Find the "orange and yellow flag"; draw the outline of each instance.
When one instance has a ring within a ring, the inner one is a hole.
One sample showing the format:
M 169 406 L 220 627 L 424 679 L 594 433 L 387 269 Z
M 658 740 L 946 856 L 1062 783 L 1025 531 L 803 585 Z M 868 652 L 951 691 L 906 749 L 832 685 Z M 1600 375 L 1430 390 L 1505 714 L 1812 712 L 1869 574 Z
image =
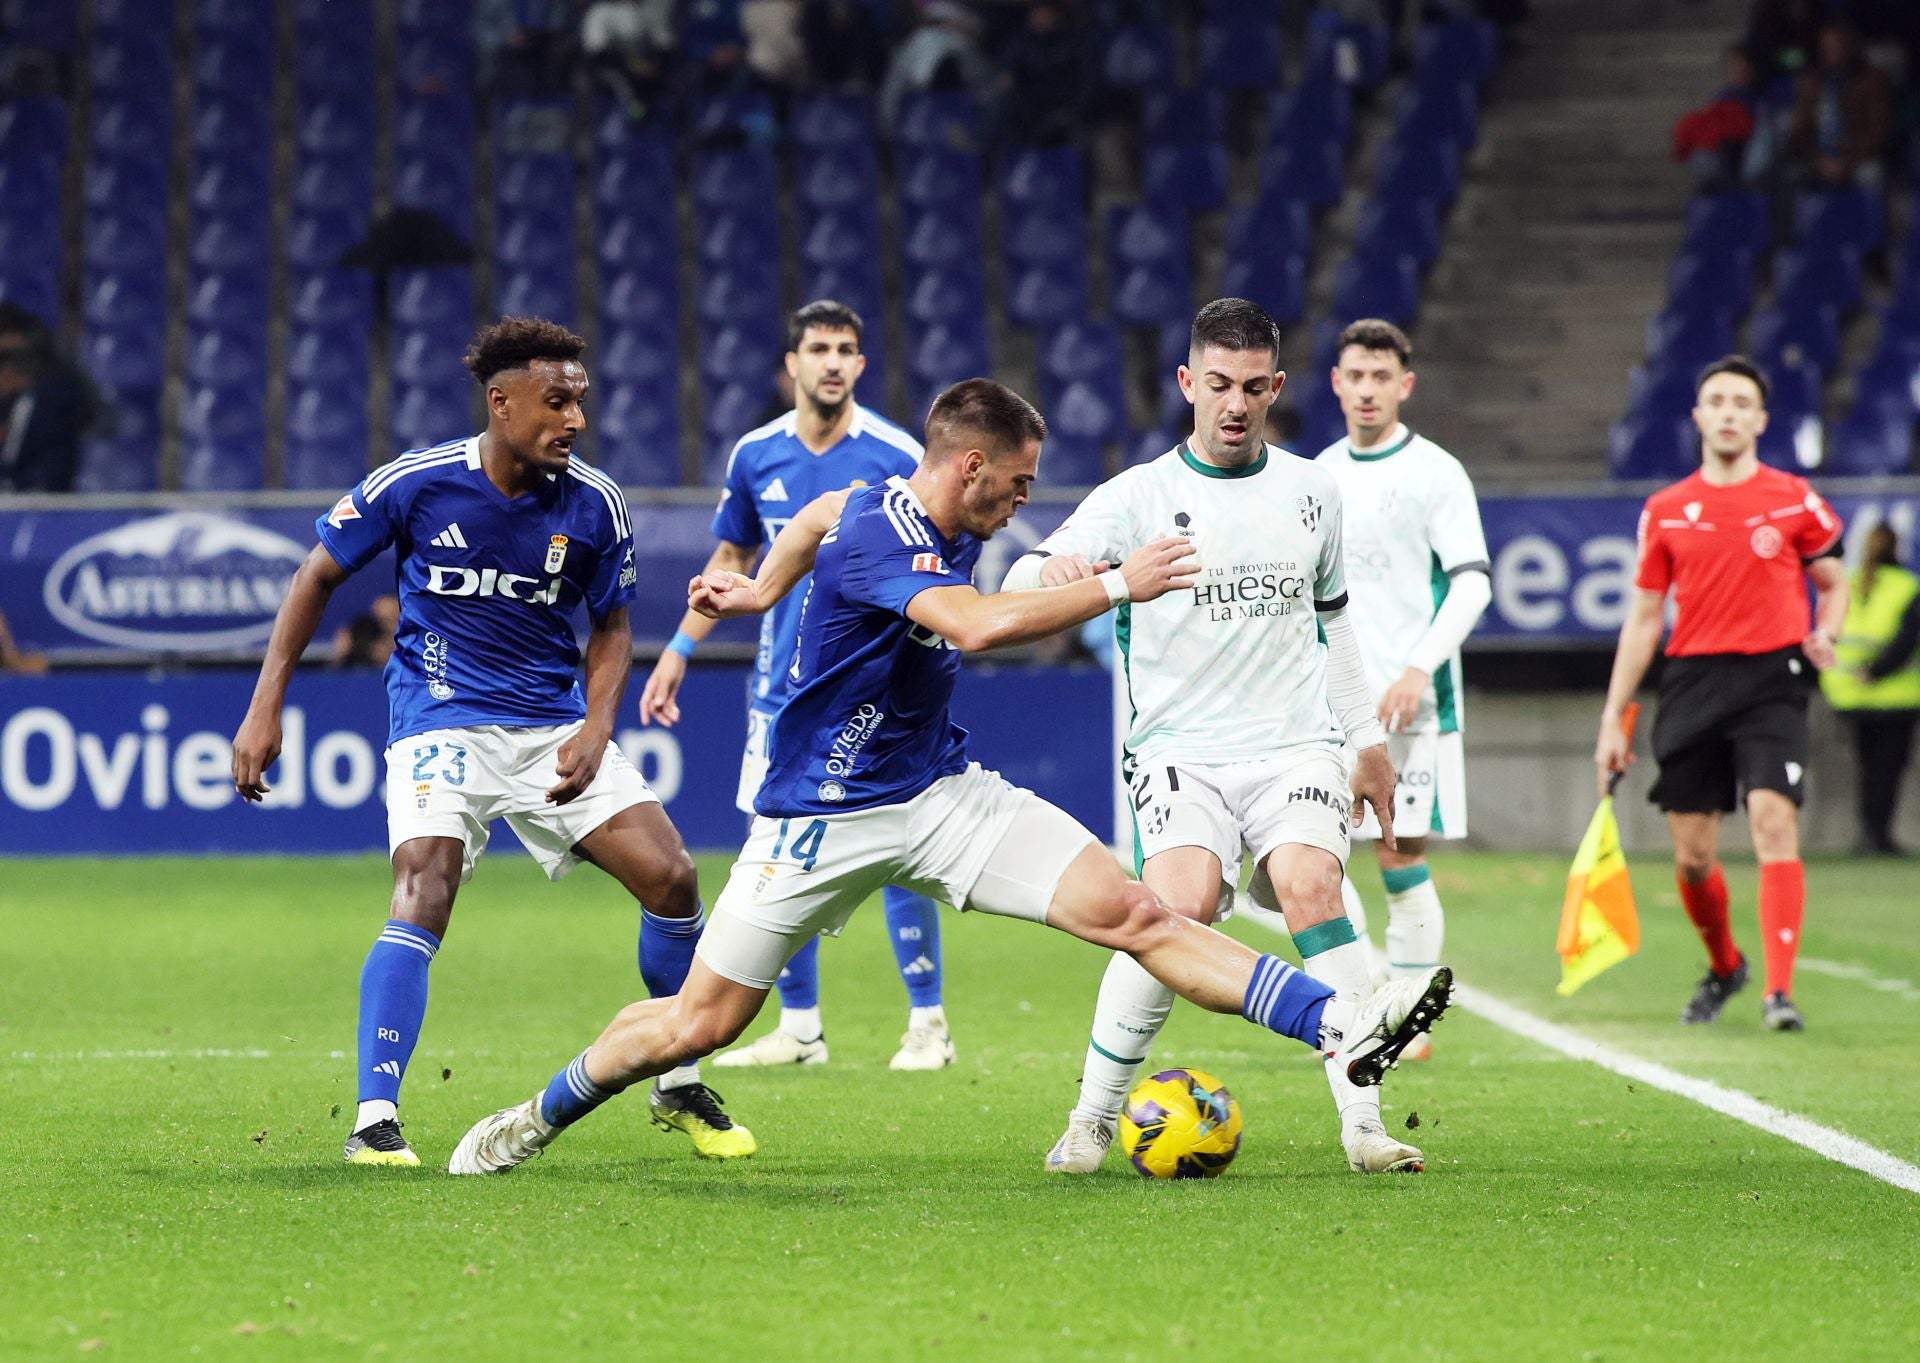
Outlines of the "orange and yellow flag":
M 1611 795 L 1603 798 L 1585 834 L 1569 874 L 1557 942 L 1563 970 L 1557 993 L 1568 996 L 1594 977 L 1638 951 L 1640 930 Z

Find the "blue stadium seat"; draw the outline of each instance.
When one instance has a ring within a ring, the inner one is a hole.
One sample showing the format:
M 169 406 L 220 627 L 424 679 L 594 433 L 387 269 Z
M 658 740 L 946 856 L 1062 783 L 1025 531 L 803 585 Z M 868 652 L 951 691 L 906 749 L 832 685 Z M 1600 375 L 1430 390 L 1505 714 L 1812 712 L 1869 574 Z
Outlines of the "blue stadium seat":
M 692 183 L 692 197 L 697 208 L 708 213 L 729 209 L 751 210 L 773 204 L 777 192 L 775 168 L 771 155 L 762 148 L 709 151 L 696 159 Z
M 1263 258 L 1306 257 L 1311 254 L 1313 242 L 1308 211 L 1303 202 L 1270 192 L 1251 204 L 1230 209 L 1226 236 L 1228 258 Z
M 270 245 L 268 236 L 271 225 L 270 219 L 242 214 L 207 216 L 196 223 L 190 231 L 188 246 L 188 260 L 196 267 L 202 269 L 242 269 L 264 279 L 269 265 Z
M 799 257 L 802 265 L 819 268 L 846 268 L 877 257 L 876 232 L 870 218 L 863 214 L 848 212 L 829 212 L 818 215 L 806 229 L 801 242 Z
M 677 268 L 677 244 L 673 220 L 649 211 L 599 218 L 597 254 L 603 272 L 614 273 L 627 269 L 651 269 L 671 275 Z
M 978 148 L 981 144 L 982 114 L 978 103 L 971 94 L 961 91 L 930 91 L 911 93 L 902 99 L 894 132 L 895 139 L 904 145 L 923 147 L 941 146 L 959 149 Z
M 1858 252 L 1873 252 L 1885 243 L 1885 206 L 1877 192 L 1855 185 L 1829 190 L 1803 193 L 1796 197 L 1794 208 L 1796 233 L 1801 246 L 1849 247 Z
M 1111 89 L 1146 92 L 1167 87 L 1178 77 L 1173 61 L 1179 49 L 1173 31 L 1162 22 L 1146 20 L 1119 26 L 1111 33 L 1101 57 L 1101 72 L 1104 83 Z
M 697 313 L 702 322 L 710 326 L 738 323 L 777 326 L 780 312 L 779 283 L 767 261 L 758 261 L 710 272 L 701 284 L 698 296 Z
M 256 345 L 264 343 L 268 321 L 267 279 L 263 274 L 242 270 L 213 270 L 198 274 L 189 283 L 185 313 L 196 329 L 211 331 L 225 337 L 248 334 Z
M 258 406 L 265 378 L 264 314 L 257 328 L 240 327 L 230 330 L 198 328 L 189 340 L 185 373 L 195 384 L 225 389 L 248 389 L 254 394 L 245 405 Z
M 870 155 L 834 155 L 804 155 L 795 165 L 795 182 L 797 197 L 804 206 L 815 211 L 842 210 L 861 208 L 869 210 L 877 195 L 877 171 Z
M 743 434 L 755 427 L 773 392 L 771 373 L 763 374 L 722 384 L 710 390 L 704 416 L 708 456 L 703 461 L 703 476 L 716 483 L 724 473 L 725 463 L 733 446 Z
M 1171 427 L 1153 427 L 1131 432 L 1123 456 L 1123 463 L 1127 466 L 1149 463 L 1172 450 L 1184 438 Z
M 916 324 L 934 324 L 958 315 L 972 315 L 985 313 L 984 289 L 976 269 L 969 265 L 956 268 L 931 268 L 920 272 L 908 291 L 905 307 L 906 316 Z
M 1391 52 L 1391 36 L 1384 23 L 1349 16 L 1342 11 L 1326 8 L 1314 8 L 1308 14 L 1306 69 L 1316 75 L 1331 73 L 1344 83 L 1361 88 L 1376 88 L 1386 78 Z
M 678 314 L 676 287 L 671 277 L 664 278 L 648 270 L 627 270 L 608 278 L 602 277 L 602 316 L 610 325 L 672 325 Z
M 1743 250 L 1709 251 L 1683 248 L 1671 264 L 1668 277 L 1667 311 L 1690 314 L 1725 311 L 1735 317 L 1744 316 L 1751 306 L 1754 289 L 1752 256 Z
M 1297 256 L 1233 258 L 1230 262 L 1223 277 L 1222 288 L 1224 295 L 1245 298 L 1261 305 L 1281 326 L 1291 326 L 1302 320 L 1305 314 L 1306 269 L 1304 258 Z
M 463 153 L 443 155 L 416 151 L 396 159 L 392 196 L 396 206 L 407 206 L 432 212 L 450 226 L 470 234 L 473 217 L 473 197 L 470 166 Z
M 260 15 L 256 0 L 190 0 L 196 31 L 203 42 L 210 37 L 232 34 L 248 34 L 257 31 L 260 26 Z
M 156 27 L 117 32 L 95 39 L 87 59 L 88 77 L 96 97 L 138 96 L 167 88 L 170 78 L 171 57 L 165 31 Z
M 169 154 L 167 121 L 153 117 L 152 111 L 131 103 L 117 101 L 96 106 L 91 133 L 95 158 L 110 157 L 123 160 L 141 160 L 161 165 L 166 164 Z M 0 130 L 4 129 L 5 108 L 0 106 Z M 4 137 L 0 137 L 0 153 L 6 150 Z M 36 141 L 28 145 L 43 147 L 50 144 Z
M 0 214 L 0 260 L 15 268 L 32 268 L 50 271 L 58 271 L 61 254 L 61 240 L 57 215 L 43 212 L 17 216 Z
M 594 432 L 597 466 L 623 485 L 670 487 L 680 485 L 680 426 L 675 392 L 671 384 L 639 383 L 614 385 L 601 407 Z
M 1116 320 L 1129 325 L 1149 325 L 1174 321 L 1192 314 L 1192 287 L 1189 273 L 1183 261 L 1177 270 L 1169 265 L 1128 267 L 1112 286 L 1111 311 Z
M 1453 79 L 1418 84 L 1404 91 L 1395 106 L 1393 140 L 1408 147 L 1431 147 L 1446 145 L 1459 152 L 1472 145 L 1477 135 L 1479 111 L 1478 94 L 1473 84 Z
M 470 156 L 475 124 L 472 102 L 465 97 L 448 94 L 421 94 L 408 96 L 397 103 L 393 129 L 393 142 L 396 153 L 441 151 Z
M 1681 420 L 1693 407 L 1699 365 L 1657 361 L 1633 367 L 1628 379 L 1628 419 L 1657 418 L 1663 421 Z
M 980 158 L 976 153 L 937 147 L 911 149 L 901 157 L 898 178 L 899 191 L 904 201 L 918 208 L 928 208 L 971 215 L 976 212 L 980 190 Z
M 1160 90 L 1148 96 L 1142 105 L 1142 139 L 1149 146 L 1217 146 L 1225 139 L 1225 101 L 1220 91 L 1201 85 Z
M 1913 466 L 1913 413 L 1911 409 L 1879 408 L 1857 408 L 1848 414 L 1833 431 L 1823 471 L 1833 476 L 1889 476 L 1908 472 Z
M 1417 314 L 1419 306 L 1418 264 L 1409 256 L 1384 261 L 1365 261 L 1352 257 L 1339 268 L 1334 280 L 1333 314 L 1345 317 L 1372 317 L 1403 325 L 1410 323 Z
M 979 225 L 967 216 L 930 211 L 919 214 L 907 228 L 901 247 L 902 258 L 911 268 L 958 268 L 976 264 L 983 253 Z
M 139 31 L 158 30 L 165 33 L 172 20 L 173 0 L 95 0 L 92 16 L 97 38 L 104 36 L 124 36 Z
M 47 156 L 57 160 L 65 154 L 67 127 L 67 111 L 64 101 L 53 98 L 20 97 L 0 104 L 0 159 L 12 159 L 23 154 Z M 96 120 L 103 110 L 96 106 Z
M 295 0 L 294 7 L 297 29 L 303 38 L 311 31 L 335 28 L 347 28 L 357 32 L 371 33 L 374 23 L 374 0 Z M 449 2 L 445 7 L 458 13 L 464 6 Z
M 965 378 L 978 376 L 989 372 L 989 360 L 983 322 L 978 318 L 968 322 L 942 323 L 926 328 L 912 345 L 909 366 L 911 376 L 924 387 L 944 387 Z
M 363 392 L 346 395 L 332 387 L 303 386 L 289 390 L 283 451 L 283 484 L 289 488 L 328 489 L 349 487 L 365 476 L 370 433 Z
M 1051 401 L 1047 417 L 1050 428 L 1061 437 L 1082 439 L 1098 446 L 1117 443 L 1127 432 L 1124 390 L 1113 382 L 1112 372 L 1093 378 L 1077 380 L 1067 385 Z M 1063 479 L 1057 468 L 1049 469 L 1049 477 L 1056 481 L 1097 481 L 1104 471 L 1096 467 L 1090 479 Z
M 1086 270 L 1048 265 L 1031 265 L 1017 268 L 1009 278 L 1006 303 L 1008 317 L 1017 326 L 1046 329 L 1085 315 L 1090 305 L 1089 286 Z
M 270 202 L 267 178 L 263 167 L 257 168 L 232 161 L 213 161 L 202 168 L 194 179 L 191 192 L 191 204 L 199 213 L 266 216 Z
M 494 250 L 494 259 L 497 264 L 519 270 L 551 269 L 557 256 L 563 256 L 571 249 L 572 235 L 571 215 L 564 211 L 545 213 L 527 209 L 506 209 L 496 218 Z
M 6 0 L 0 7 L 0 21 L 12 42 L 69 57 L 75 49 L 77 9 L 69 0 Z
M 1271 148 L 1290 145 L 1345 146 L 1352 129 L 1352 97 L 1347 85 L 1329 75 L 1310 75 L 1299 84 L 1279 92 L 1273 99 L 1268 144 Z
M 1645 349 L 1648 366 L 1669 367 L 1691 374 L 1735 350 L 1734 314 L 1726 309 L 1685 311 L 1669 308 L 1652 319 L 1647 326 Z
M 833 151 L 852 146 L 870 147 L 874 138 L 874 113 L 870 101 L 857 96 L 835 95 L 815 95 L 795 100 L 790 122 L 790 132 L 797 147 L 813 151 Z
M 1345 171 L 1340 145 L 1335 141 L 1287 143 L 1270 147 L 1261 155 L 1260 182 L 1263 197 L 1270 194 L 1295 200 L 1315 209 L 1324 209 L 1336 204 L 1344 193 Z
M 291 334 L 286 363 L 287 378 L 294 384 L 364 395 L 369 384 L 369 364 L 364 332 L 320 329 L 297 329 Z
M 271 35 L 260 27 L 256 11 L 253 30 L 206 36 L 196 43 L 192 60 L 193 85 L 202 97 L 217 94 L 264 99 L 270 96 L 272 85 Z
M 1825 243 L 1818 245 L 1807 245 L 1780 253 L 1775 257 L 1774 278 L 1776 306 L 1785 311 L 1803 313 L 1827 306 L 1835 307 L 1844 315 L 1850 313 L 1859 301 L 1861 286 L 1860 253 L 1854 248 Z
M 181 432 L 189 441 L 234 442 L 257 445 L 264 439 L 264 395 L 257 384 L 199 381 L 188 385 L 181 399 L 179 418 Z
M 595 377 L 603 377 L 610 383 L 632 383 L 664 385 L 670 390 L 676 385 L 680 360 L 677 342 L 670 328 L 664 331 L 653 326 L 633 325 L 615 330 L 602 337 L 594 367 Z
M 817 268 L 803 272 L 801 293 L 804 299 L 831 299 L 842 303 L 861 314 L 867 333 L 866 347 L 871 371 L 880 361 L 880 346 L 877 340 L 878 327 L 885 310 L 877 268 L 871 261 L 848 268 Z
M 1120 333 L 1112 323 L 1094 321 L 1068 321 L 1053 332 L 1040 352 L 1038 370 L 1044 388 L 1064 387 L 1077 381 L 1104 382 L 1118 390 L 1124 370 Z
M 1192 213 L 1212 212 L 1225 206 L 1227 198 L 1227 157 L 1224 145 L 1150 148 L 1146 153 L 1142 194 L 1150 201 Z
M 704 337 L 700 355 L 701 376 L 710 386 L 717 387 L 749 377 L 773 374 L 781 359 L 781 341 L 774 333 L 763 327 L 726 325 Z
M 635 148 L 605 156 L 599 161 L 594 178 L 595 205 L 603 212 L 633 212 L 650 211 L 658 215 L 671 211 L 674 187 L 673 170 L 670 148 L 664 143 L 650 142 Z
M 1395 206 L 1416 202 L 1428 202 L 1443 206 L 1450 205 L 1458 195 L 1460 184 L 1460 157 L 1456 150 L 1447 146 L 1418 147 L 1395 142 L 1389 145 L 1377 164 L 1373 182 L 1374 195 L 1384 203 Z
M 83 177 L 83 199 L 89 214 L 105 213 L 112 214 L 138 204 L 163 202 L 167 195 L 167 170 L 166 165 L 138 159 L 106 158 L 89 158 Z
M 84 493 L 115 492 L 144 492 L 156 490 L 158 437 L 91 437 L 82 443 L 75 490 Z
M 573 198 L 573 168 L 570 159 L 563 156 L 528 155 L 509 158 L 496 167 L 496 201 L 504 208 L 522 208 L 536 212 L 550 212 L 557 206 L 571 205 Z
M 1423 24 L 1415 39 L 1415 69 L 1422 72 L 1433 70 L 1466 76 L 1481 84 L 1497 70 L 1499 62 L 1498 33 L 1492 24 L 1480 19 L 1456 19 L 1439 23 Z
M 1766 202 L 1757 191 L 1726 191 L 1720 193 L 1696 195 L 1689 201 L 1686 214 L 1685 241 L 1687 248 L 1710 253 L 1741 251 L 1752 257 L 1767 253 L 1771 239 L 1771 227 Z
M 1077 209 L 1069 211 L 1024 211 L 1003 227 L 1002 244 L 1009 261 L 1019 265 L 1060 265 L 1078 261 L 1084 262 L 1087 250 L 1087 235 L 1084 217 Z
M 1079 148 L 1072 146 L 1007 149 L 1000 181 L 1001 198 L 1010 210 L 1038 209 L 1079 213 L 1085 200 L 1084 160 Z
M 112 390 L 159 389 L 166 377 L 164 332 L 156 328 L 89 329 L 81 342 L 81 360 L 88 375 L 97 384 Z
M 390 366 L 393 376 L 403 385 L 443 390 L 458 386 L 467 375 L 462 364 L 462 352 L 455 332 L 436 329 L 407 330 L 393 337 L 390 353 Z
M 1822 374 L 1831 374 L 1839 358 L 1839 311 L 1832 307 L 1815 307 L 1808 311 L 1786 312 L 1774 307 L 1755 312 L 1750 325 L 1749 352 L 1763 368 L 1771 370 L 1784 363 L 1810 363 Z
M 1185 221 L 1154 203 L 1115 206 L 1109 211 L 1108 249 L 1118 265 L 1160 267 L 1185 271 L 1188 263 L 1188 241 Z
M 474 286 L 471 271 L 463 265 L 431 268 L 395 270 L 389 280 L 389 312 L 394 323 L 402 328 L 451 330 L 463 333 L 471 329 L 475 317 Z
M 258 434 L 219 439 L 201 438 L 186 440 L 181 458 L 180 485 L 184 492 L 257 491 L 265 486 L 264 463 L 264 438 Z
M 471 46 L 460 40 L 432 34 L 403 35 L 397 44 L 396 73 L 399 89 L 469 95 L 475 87 Z
M 778 260 L 779 247 L 779 224 L 775 205 L 771 202 L 745 209 L 721 211 L 708 216 L 699 244 L 699 255 L 704 268 L 723 269 L 736 264 L 751 265 Z
M 316 30 L 311 28 L 300 31 L 295 50 L 294 72 L 299 101 L 304 106 L 314 101 L 365 92 L 372 87 L 376 75 L 371 28 L 361 29 L 342 24 Z
M 227 97 L 212 94 L 197 100 L 192 129 L 192 145 L 203 166 L 229 161 L 245 166 L 264 168 L 271 151 L 271 111 L 268 102 L 256 97 Z
M 399 31 L 407 37 L 457 46 L 471 30 L 471 0 L 398 0 L 397 17 Z
M 1200 76 L 1208 85 L 1225 90 L 1267 90 L 1279 82 L 1280 32 L 1277 17 L 1270 7 L 1231 7 L 1212 4 L 1200 28 Z
M 288 264 L 297 271 L 309 271 L 333 267 L 342 254 L 365 237 L 368 229 L 368 213 L 351 210 L 328 212 L 298 212 L 289 220 L 284 250 Z
M 404 386 L 395 395 L 390 422 L 392 447 L 403 450 L 427 448 L 438 443 L 472 434 L 480 424 L 474 413 L 476 385 L 469 382 Z
M 374 149 L 373 113 L 363 96 L 359 99 L 332 97 L 319 100 L 301 111 L 297 133 L 297 145 L 303 152 L 323 154 L 363 153 L 370 162 Z
M 371 328 L 373 317 L 373 289 L 371 276 L 365 272 L 349 270 L 329 270 L 293 278 L 289 283 L 291 319 L 301 327 L 366 332 Z
M 1616 479 L 1666 480 L 1684 476 L 1698 466 L 1699 446 L 1697 433 L 1689 419 L 1666 416 L 1650 416 L 1628 419 L 1614 425 L 1609 436 L 1609 470 Z
M 1365 259 L 1384 259 L 1403 256 L 1412 258 L 1423 268 L 1431 264 L 1440 253 L 1441 237 L 1437 206 L 1432 203 L 1417 201 L 1393 205 L 1369 198 L 1355 219 L 1354 253 Z
M 123 332 L 144 331 L 164 335 L 167 307 L 164 276 L 158 272 L 120 272 L 104 271 L 96 275 L 84 295 L 83 312 L 88 328 Z
M 496 307 L 502 315 L 544 318 L 565 325 L 571 325 L 574 317 L 574 300 L 570 263 L 563 258 L 557 268 L 546 267 L 505 272 L 495 276 Z
M 691 101 L 690 121 L 692 135 L 697 144 L 709 144 L 737 139 L 762 143 L 771 141 L 778 132 L 779 124 L 774 104 L 769 94 L 759 89 L 729 89 L 705 94 L 696 91 Z

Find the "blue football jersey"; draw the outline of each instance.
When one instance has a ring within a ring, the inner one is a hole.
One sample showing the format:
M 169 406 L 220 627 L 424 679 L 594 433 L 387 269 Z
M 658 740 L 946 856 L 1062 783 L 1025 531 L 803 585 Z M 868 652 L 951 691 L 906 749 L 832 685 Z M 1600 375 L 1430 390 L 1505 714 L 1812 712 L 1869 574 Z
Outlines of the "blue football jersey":
M 373 472 L 315 523 L 319 539 L 342 568 L 357 571 L 389 545 L 395 548 L 400 612 L 393 653 L 384 672 L 390 707 L 389 742 L 440 728 L 561 724 L 582 719 L 585 712 L 573 615 L 583 599 L 596 622 L 631 601 L 635 591 L 635 568 L 628 510 L 613 480 L 574 457 L 565 475 L 550 475 L 532 492 L 509 500 L 486 478 L 476 437 L 409 453 Z
M 755 801 L 757 813 L 773 817 L 826 813 L 905 802 L 940 778 L 966 769 L 966 731 L 951 722 L 949 704 L 961 657 L 947 641 L 906 618 L 906 606 L 922 590 L 970 584 L 982 542 L 967 534 L 949 540 L 935 527 L 902 477 L 883 485 L 855 491 L 836 526 L 822 541 L 803 611 L 789 700 L 772 722 L 769 771 Z
M 754 548 L 771 542 L 796 512 L 822 493 L 854 486 L 877 485 L 896 475 L 911 475 L 923 454 L 920 444 L 906 432 L 856 405 L 848 432 L 834 447 L 815 456 L 797 436 L 797 416 L 792 413 L 747 434 L 734 446 L 712 528 L 717 539 Z M 804 582 L 763 617 L 754 670 L 749 683 L 749 705 L 767 713 L 778 709 L 792 693 L 789 675 L 795 651 L 797 627 L 805 592 Z

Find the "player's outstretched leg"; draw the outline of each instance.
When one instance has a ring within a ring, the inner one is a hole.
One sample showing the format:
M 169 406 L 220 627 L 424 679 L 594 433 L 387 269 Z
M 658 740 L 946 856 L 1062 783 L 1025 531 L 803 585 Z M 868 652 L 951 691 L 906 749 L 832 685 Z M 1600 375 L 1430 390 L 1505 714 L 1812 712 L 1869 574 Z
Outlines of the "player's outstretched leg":
M 736 1038 L 758 1012 L 768 990 L 746 986 L 721 976 L 696 959 L 680 995 L 639 1001 L 622 1010 L 590 1047 L 559 1070 L 540 1093 L 520 1105 L 495 1112 L 474 1125 L 458 1143 L 448 1166 L 453 1174 L 503 1173 L 544 1150 L 560 1133 L 624 1090 L 708 1053 Z
M 893 885 L 882 891 L 886 925 L 900 975 L 908 993 L 910 1008 L 908 1027 L 889 1066 L 893 1070 L 913 1071 L 938 1070 L 954 1063 L 956 1056 L 943 1006 L 942 960 L 938 906 L 929 897 Z
M 411 838 L 394 850 L 394 887 L 389 916 L 365 960 L 360 982 L 357 1048 L 359 1101 L 352 1131 L 342 1151 L 346 1162 L 363 1165 L 416 1166 L 420 1161 L 404 1140 L 398 1118 L 398 1101 L 404 1076 L 422 1030 L 428 995 L 429 968 L 444 935 L 462 870 L 463 846 L 457 838 Z
M 776 1067 L 825 1064 L 829 1058 L 819 1007 L 819 936 L 814 936 L 798 950 L 778 977 L 777 986 L 781 1001 L 780 1018 L 775 1028 L 752 1042 L 719 1055 L 711 1062 L 720 1067 Z
M 649 996 L 659 999 L 679 994 L 686 979 L 705 923 L 694 862 L 660 804 L 650 802 L 625 808 L 578 843 L 580 856 L 614 876 L 641 904 L 638 965 Z M 711 1160 L 750 1156 L 757 1147 L 752 1133 L 729 1117 L 718 1094 L 703 1084 L 696 1060 L 658 1075 L 648 1102 L 654 1124 L 688 1134 L 697 1155 Z

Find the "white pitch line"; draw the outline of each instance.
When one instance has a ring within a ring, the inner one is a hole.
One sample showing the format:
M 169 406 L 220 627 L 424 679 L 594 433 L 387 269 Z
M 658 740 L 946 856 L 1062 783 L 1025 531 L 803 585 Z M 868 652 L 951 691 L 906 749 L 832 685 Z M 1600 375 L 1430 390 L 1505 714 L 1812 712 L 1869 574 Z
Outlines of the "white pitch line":
M 1907 979 L 1879 977 L 1865 967 L 1857 964 L 1802 956 L 1797 960 L 1797 968 L 1809 972 L 1859 983 L 1873 991 L 1897 995 L 1906 1001 L 1920 1003 L 1920 988 Z
M 1456 984 L 1453 997 L 1459 1005 L 1502 1028 L 1575 1059 L 1593 1063 L 1625 1077 L 1681 1097 L 1799 1145 L 1823 1157 L 1848 1166 L 1907 1191 L 1920 1194 L 1920 1167 L 1843 1133 L 1762 1102 L 1748 1094 L 1684 1074 L 1602 1044 L 1558 1024 L 1539 1017 L 1471 986 Z
M 7 1053 L 4 1058 L 10 1061 L 49 1061 L 62 1062 L 85 1061 L 166 1060 L 234 1059 L 240 1060 L 315 1059 L 315 1053 L 276 1052 L 263 1049 L 198 1048 L 181 1050 L 159 1049 L 48 1051 L 15 1051 Z M 345 1051 L 333 1050 L 325 1053 L 325 1058 L 339 1060 L 348 1058 Z

